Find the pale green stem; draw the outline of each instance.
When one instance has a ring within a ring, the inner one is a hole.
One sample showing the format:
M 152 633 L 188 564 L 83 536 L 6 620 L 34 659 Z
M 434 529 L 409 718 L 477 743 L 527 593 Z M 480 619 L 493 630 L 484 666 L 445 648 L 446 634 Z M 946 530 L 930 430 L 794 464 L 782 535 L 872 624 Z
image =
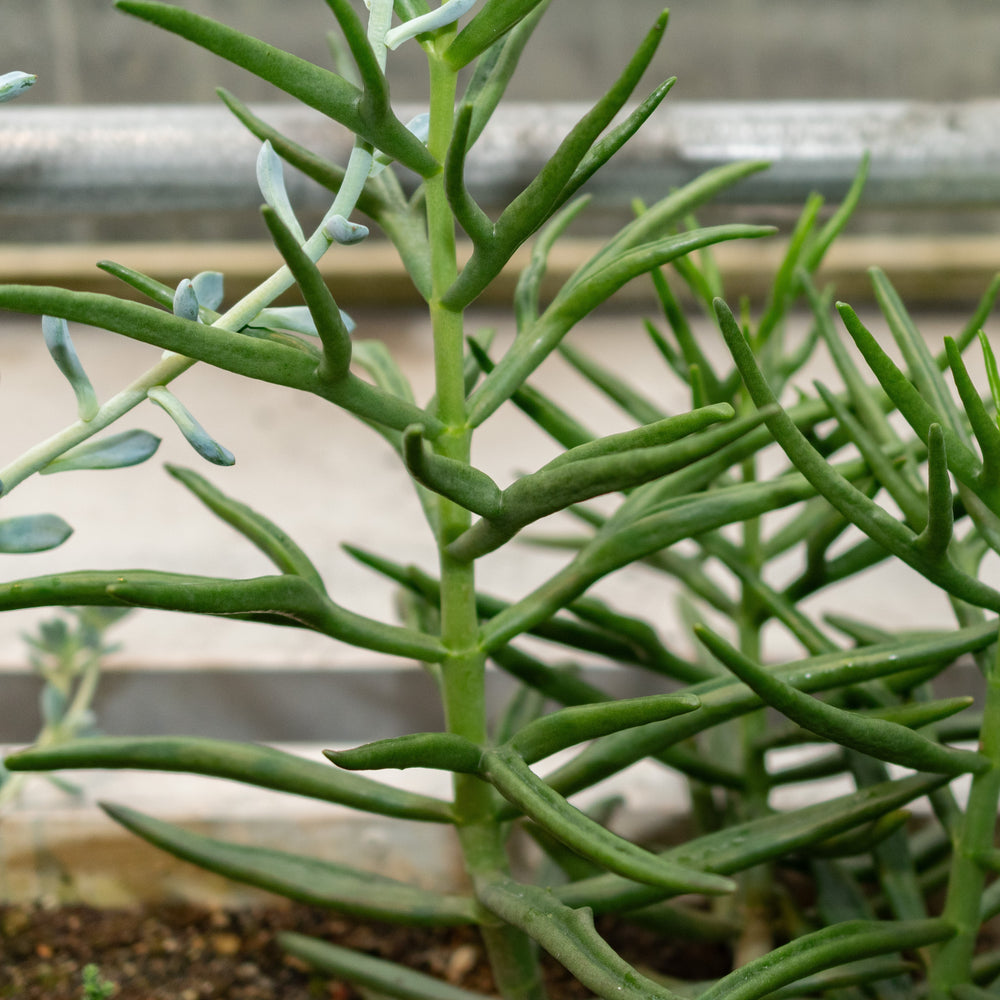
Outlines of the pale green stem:
M 931 962 L 928 1000 L 949 1000 L 953 986 L 971 983 L 972 956 L 981 926 L 980 909 L 985 880 L 985 870 L 979 859 L 993 849 L 1000 795 L 1000 646 L 986 677 L 986 698 L 980 735 L 980 750 L 992 763 L 991 769 L 973 777 L 964 818 L 954 847 L 946 901 L 942 916 L 956 927 L 956 935 L 940 947 Z

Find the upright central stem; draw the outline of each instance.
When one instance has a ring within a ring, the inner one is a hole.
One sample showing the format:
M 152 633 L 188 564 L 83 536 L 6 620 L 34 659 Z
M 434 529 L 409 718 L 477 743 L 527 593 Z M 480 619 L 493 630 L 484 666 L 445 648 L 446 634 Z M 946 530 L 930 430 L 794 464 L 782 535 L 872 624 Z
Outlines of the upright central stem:
M 447 545 L 470 526 L 471 516 L 465 509 L 442 497 L 438 502 L 438 539 L 441 581 L 441 640 L 449 653 L 441 666 L 442 695 L 447 729 L 483 746 L 487 740 L 485 684 L 485 657 L 480 648 L 473 562 L 458 562 L 447 553 Z M 433 332 L 438 417 L 445 430 L 434 440 L 434 449 L 442 456 L 468 464 L 471 456 L 471 430 L 467 424 L 462 313 L 442 305 L 442 297 L 458 275 L 454 219 L 445 192 L 443 176 L 439 174 L 425 182 L 428 228 L 431 255 L 431 295 L 429 304 Z M 498 820 L 494 791 L 486 782 L 474 775 L 455 774 L 453 807 L 466 868 L 473 882 L 507 872 L 508 864 L 502 825 Z M 505 1000 L 545 1000 L 533 942 L 519 931 L 498 920 L 483 923 L 481 931 L 495 977 L 497 990 Z M 439 162 L 444 162 L 453 131 L 457 75 L 430 51 L 429 56 L 431 93 L 428 149 Z M 441 37 L 438 42 L 443 48 L 449 39 Z

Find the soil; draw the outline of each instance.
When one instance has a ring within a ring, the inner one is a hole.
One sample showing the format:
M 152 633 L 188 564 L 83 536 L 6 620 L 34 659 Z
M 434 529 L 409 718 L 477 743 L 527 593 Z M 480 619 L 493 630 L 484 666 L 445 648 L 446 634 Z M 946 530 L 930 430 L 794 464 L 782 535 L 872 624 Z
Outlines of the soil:
M 320 909 L 288 905 L 230 911 L 186 904 L 163 904 L 133 909 L 97 909 L 81 905 L 50 907 L 0 905 L 0 999 L 15 1000 L 82 1000 L 82 968 L 91 962 L 97 965 L 103 979 L 115 984 L 112 1000 L 362 1000 L 359 994 L 343 983 L 314 974 L 304 963 L 283 953 L 274 938 L 279 931 L 293 930 L 400 962 L 464 988 L 489 994 L 493 987 L 475 929 L 467 928 L 427 930 L 353 921 Z M 621 924 L 603 923 L 598 928 L 616 949 L 634 965 L 672 975 L 700 979 L 728 972 L 730 956 L 721 947 L 692 944 L 667 945 L 662 938 Z M 545 963 L 554 1000 L 578 1000 L 590 994 L 554 962 Z

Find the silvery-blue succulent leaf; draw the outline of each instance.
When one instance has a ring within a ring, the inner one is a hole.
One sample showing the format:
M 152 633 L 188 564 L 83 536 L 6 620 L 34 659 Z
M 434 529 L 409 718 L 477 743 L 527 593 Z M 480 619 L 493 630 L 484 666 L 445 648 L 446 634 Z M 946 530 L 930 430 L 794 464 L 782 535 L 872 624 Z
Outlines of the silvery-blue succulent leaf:
M 45 551 L 57 547 L 67 540 L 73 530 L 60 516 L 49 514 L 23 516 L 0 520 L 0 553 L 19 554 Z
M 191 281 L 200 306 L 210 310 L 217 310 L 224 299 L 224 277 L 222 273 L 217 271 L 203 271 L 196 275 Z
M 305 243 L 305 236 L 292 207 L 286 190 L 282 163 L 269 140 L 265 140 L 258 156 L 256 167 L 258 185 L 265 202 L 273 209 L 284 224 L 300 243 Z
M 428 138 L 430 114 L 425 112 L 415 116 L 406 124 L 406 128 L 417 138 L 422 142 L 426 144 Z M 374 155 L 373 162 L 370 172 L 370 176 L 374 177 L 381 173 L 389 164 L 393 162 L 393 158 L 380 151 L 376 150 Z
M 52 684 L 47 684 L 42 690 L 39 700 L 40 709 L 43 722 L 48 725 L 58 724 L 64 717 L 69 703 L 66 693 Z
M 385 37 L 386 46 L 391 50 L 395 50 L 398 46 L 420 34 L 430 32 L 453 23 L 473 7 L 478 0 L 447 0 L 441 6 L 425 14 L 409 20 L 390 30 Z
M 51 462 L 40 471 L 42 475 L 65 471 L 117 469 L 141 464 L 155 453 L 160 443 L 160 438 L 144 430 L 129 430 L 112 436 L 86 442 L 70 450 Z
M 288 331 L 318 337 L 318 330 L 308 306 L 267 307 L 262 310 L 249 326 L 255 328 L 279 331 Z M 341 309 L 340 313 L 343 324 L 349 333 L 356 329 L 356 322 Z
M 12 100 L 20 96 L 37 81 L 37 76 L 21 71 L 12 71 L 0 76 L 0 103 Z
M 230 451 L 214 440 L 179 400 L 169 390 L 162 386 L 154 386 L 147 392 L 147 397 L 168 413 L 192 447 L 204 458 L 213 464 L 227 466 L 235 465 L 235 457 Z
M 369 234 L 368 228 L 362 224 L 351 222 L 340 214 L 332 216 L 324 222 L 324 228 L 327 234 L 337 243 L 343 245 L 352 245 L 363 241 Z
M 172 308 L 173 314 L 188 321 L 199 322 L 199 302 L 197 294 L 191 280 L 186 278 L 180 281 L 174 293 Z
M 80 362 L 70 336 L 66 320 L 48 316 L 42 316 L 43 336 L 48 350 L 60 371 L 69 382 L 77 398 L 78 414 L 81 420 L 85 422 L 93 419 L 99 408 L 95 392 Z

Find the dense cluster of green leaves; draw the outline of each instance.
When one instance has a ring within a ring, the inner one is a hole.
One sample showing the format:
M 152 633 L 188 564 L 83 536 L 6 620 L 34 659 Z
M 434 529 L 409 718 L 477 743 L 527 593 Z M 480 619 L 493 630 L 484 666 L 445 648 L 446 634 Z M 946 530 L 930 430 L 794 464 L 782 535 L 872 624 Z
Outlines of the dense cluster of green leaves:
M 995 654 L 1000 596 L 981 570 L 1000 545 L 1000 375 L 983 337 L 992 397 L 983 398 L 963 360 L 1000 292 L 999 278 L 941 357 L 932 355 L 885 275 L 873 271 L 874 290 L 903 362 L 894 362 L 848 306 L 835 307 L 866 366 L 842 343 L 830 293 L 814 277 L 861 196 L 867 163 L 841 206 L 821 223 L 821 198 L 808 200 L 760 317 L 733 314 L 709 246 L 771 233 L 745 224 L 699 228 L 691 213 L 763 164 L 721 166 L 637 214 L 545 302 L 540 291 L 550 249 L 587 203 L 576 192 L 641 126 L 669 91 L 670 80 L 627 109 L 667 27 L 663 13 L 605 96 L 582 117 L 535 179 L 493 220 L 466 189 L 464 161 L 495 109 L 549 0 L 452 0 L 433 9 L 422 0 L 371 0 L 367 26 L 345 0 L 327 0 L 354 63 L 334 73 L 180 7 L 146 0 L 119 0 L 118 7 L 218 53 L 352 130 L 358 138 L 347 168 L 330 163 L 270 127 L 228 93 L 222 99 L 264 144 L 258 165 L 266 225 L 286 267 L 223 314 L 221 276 L 203 273 L 173 290 L 120 264 L 102 264 L 153 303 L 44 287 L 0 286 L 0 307 L 42 315 L 47 346 L 77 394 L 79 421 L 2 472 L 8 489 L 35 472 L 133 465 L 156 450 L 148 435 L 96 435 L 146 399 L 164 408 L 201 456 L 223 467 L 232 461 L 166 386 L 196 362 L 312 394 L 354 414 L 386 439 L 411 477 L 439 555 L 435 573 L 353 546 L 348 553 L 404 589 L 408 614 L 403 626 L 368 619 L 338 604 L 306 550 L 269 519 L 187 468 L 169 473 L 274 563 L 274 575 L 234 580 L 137 569 L 67 573 L 0 584 L 0 609 L 65 605 L 156 608 L 306 628 L 353 645 L 422 661 L 439 683 L 447 729 L 378 741 L 312 762 L 266 747 L 196 738 L 97 738 L 26 750 L 7 760 L 11 771 L 93 767 L 195 772 L 329 801 L 385 816 L 454 826 L 470 879 L 467 893 L 430 891 L 336 863 L 211 839 L 117 805 L 104 807 L 116 821 L 167 851 L 218 873 L 340 912 L 412 924 L 479 925 L 504 1000 L 543 1000 L 536 950 L 542 947 L 600 998 L 735 1000 L 802 997 L 963 1000 L 996 995 L 1000 951 L 973 955 L 981 923 L 1000 912 L 994 832 L 1000 783 L 1000 679 Z M 392 240 L 428 308 L 435 347 L 436 395 L 422 406 L 386 349 L 357 339 L 315 265 L 330 244 L 364 238 L 355 209 Z M 670 414 L 570 343 L 572 328 L 629 281 L 650 275 L 667 325 L 646 324 L 669 384 L 684 386 L 691 410 Z M 647 757 L 683 775 L 690 790 L 694 826 L 690 840 L 659 851 L 629 842 L 570 798 Z M 889 559 L 910 567 L 951 602 L 955 628 L 891 633 L 859 619 L 817 619 L 806 599 Z M 677 938 L 729 942 L 734 971 L 713 982 L 666 982 L 626 965 L 594 930 L 593 916 L 609 912 Z M 527 536 L 568 552 L 563 566 L 532 591 L 503 599 L 475 588 L 475 562 L 559 511 L 581 525 L 573 537 Z M 473 431 L 510 402 L 561 445 L 559 456 L 503 488 L 469 461 Z M 92 324 L 171 352 L 138 384 L 100 404 L 75 356 L 66 321 Z M 381 996 L 474 1000 L 476 995 L 323 942 L 287 934 L 288 950 Z M 650 623 L 587 595 L 595 582 L 636 563 L 679 586 L 688 646 L 670 645 Z M 533 373 L 556 352 L 631 418 L 633 430 L 601 436 L 530 384 Z M 515 340 L 498 354 L 487 337 L 464 337 L 463 313 L 530 238 L 534 249 L 514 294 Z M 384 70 L 388 49 L 414 38 L 426 51 L 432 80 L 429 121 L 406 126 L 393 114 Z M 321 228 L 307 238 L 284 191 L 283 162 L 330 187 L 335 200 Z M 619 701 L 581 676 L 573 661 L 583 653 L 647 675 L 648 696 Z M 370 774 L 382 768 L 439 768 L 455 775 L 450 799 L 395 789 Z M 0 524 L 0 549 L 18 551 L 56 546 L 69 530 L 51 517 Z M 960 657 L 974 657 L 986 680 L 984 702 L 935 695 L 934 680 Z M 854 789 L 783 813 L 771 805 L 775 789 L 838 775 Z M 489 661 L 519 681 L 519 694 L 496 727 L 488 727 L 483 678 Z M 506 847 L 514 826 L 532 835 L 546 857 L 533 882 L 512 877 Z M 815 351 L 827 349 L 844 385 L 786 392 Z M 732 364 L 713 363 L 686 310 L 680 287 L 726 344 Z M 764 663 L 762 631 L 782 628 L 801 650 L 789 663 Z M 911 837 L 906 806 L 926 796 L 934 808 L 930 825 Z M 785 871 L 809 875 L 816 899 L 795 901 L 783 889 Z M 822 748 L 805 763 L 776 764 L 772 749 L 802 744 Z M 809 332 L 796 342 L 786 323 L 797 304 L 809 310 Z M 306 308 L 272 308 L 274 297 L 294 282 Z M 532 766 L 560 751 L 564 761 L 543 779 Z M 467 263 L 458 265 L 456 226 L 472 244 Z M 555 646 L 558 665 L 539 656 L 529 638 Z M 972 788 L 963 804 L 949 783 L 968 774 Z M 408 193 L 390 160 L 419 177 Z M 473 67 L 460 100 L 457 70 Z M 944 888 L 943 910 L 928 900 Z

